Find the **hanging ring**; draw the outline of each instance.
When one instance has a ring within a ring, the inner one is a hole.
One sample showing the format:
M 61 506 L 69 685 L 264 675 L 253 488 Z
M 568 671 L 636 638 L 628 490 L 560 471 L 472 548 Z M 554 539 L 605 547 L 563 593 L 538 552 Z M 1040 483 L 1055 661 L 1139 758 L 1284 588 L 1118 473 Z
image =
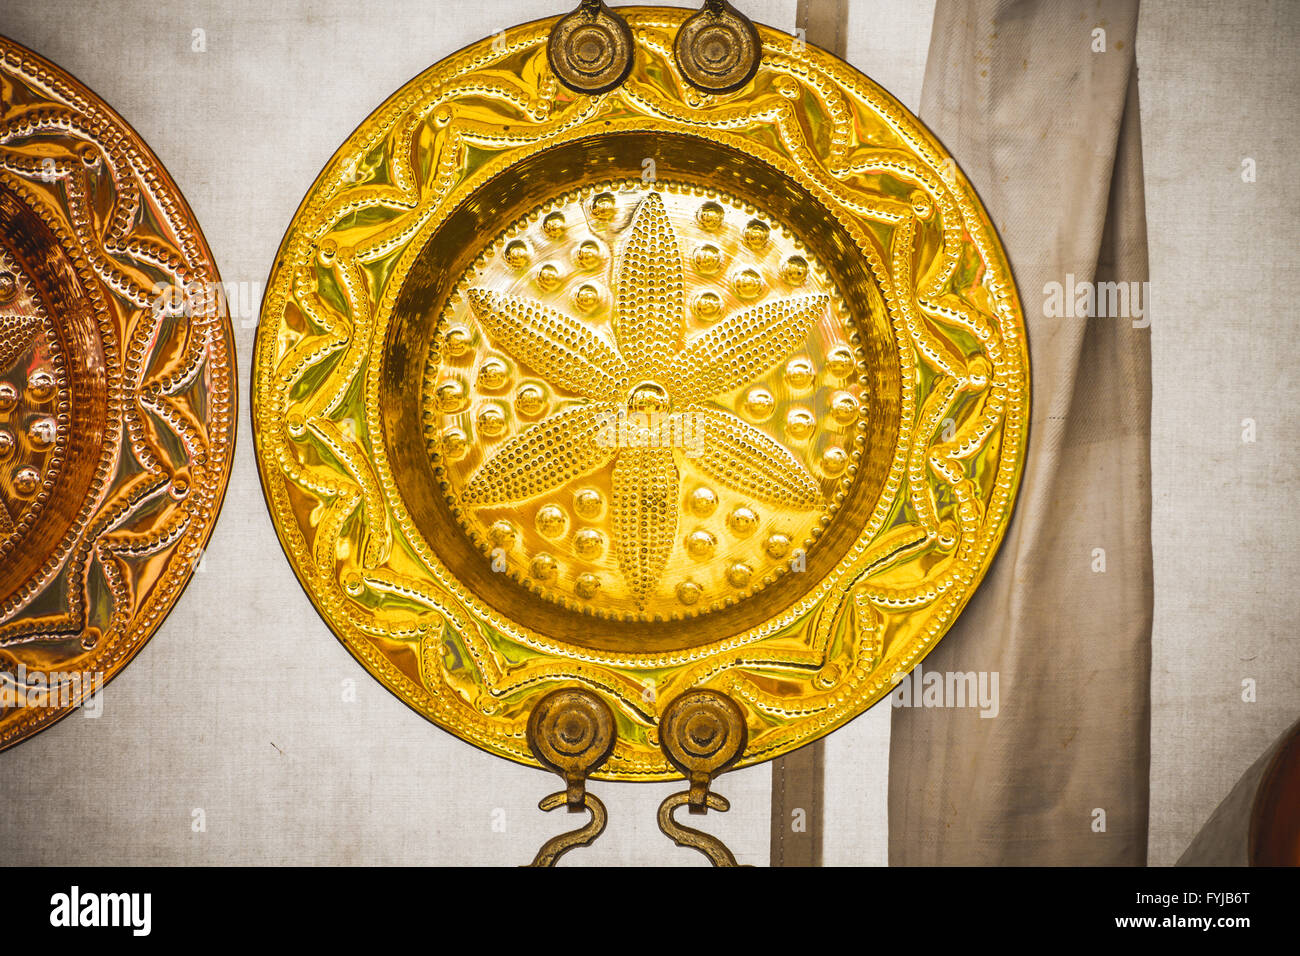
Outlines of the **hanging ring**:
M 690 813 L 704 813 L 708 810 L 706 797 L 711 779 L 732 765 L 743 753 L 747 740 L 747 730 L 743 711 L 731 698 L 715 690 L 698 689 L 689 691 L 672 701 L 665 710 L 660 725 L 660 746 L 669 760 L 690 782 Z
M 761 57 L 761 41 L 753 23 L 724 0 L 706 0 L 703 7 L 683 23 L 677 34 L 674 45 L 675 58 L 684 78 L 694 87 L 707 93 L 726 93 L 740 88 L 750 81 L 757 71 Z
M 633 38 L 631 31 L 625 19 L 611 10 L 602 0 L 582 0 L 578 8 L 558 21 L 552 29 L 547 46 L 548 60 L 553 71 L 564 85 L 575 92 L 591 95 L 606 92 L 620 85 L 631 71 Z

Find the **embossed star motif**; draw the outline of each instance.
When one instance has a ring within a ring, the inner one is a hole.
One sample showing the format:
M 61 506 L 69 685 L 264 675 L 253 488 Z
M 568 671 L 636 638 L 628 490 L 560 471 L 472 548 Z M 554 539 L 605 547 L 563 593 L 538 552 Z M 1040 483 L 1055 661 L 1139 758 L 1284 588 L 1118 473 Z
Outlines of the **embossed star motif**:
M 791 451 L 761 431 L 708 400 L 761 377 L 800 346 L 830 302 L 826 294 L 794 296 L 736 311 L 685 343 L 685 280 L 678 242 L 660 196 L 652 191 L 638 208 L 617 265 L 612 323 L 617 345 L 575 319 L 529 298 L 474 287 L 466 293 L 473 312 L 500 346 L 554 384 L 583 396 L 585 402 L 568 406 L 509 440 L 475 472 L 460 496 L 465 504 L 485 507 L 538 496 L 612 463 L 611 536 L 617 563 L 640 607 L 654 594 L 673 547 L 677 526 L 681 480 L 675 456 L 685 449 L 669 447 L 632 447 L 601 440 L 610 420 L 622 412 L 689 415 L 700 442 L 690 460 L 711 477 L 734 490 L 791 508 L 809 510 L 825 502 L 819 485 Z

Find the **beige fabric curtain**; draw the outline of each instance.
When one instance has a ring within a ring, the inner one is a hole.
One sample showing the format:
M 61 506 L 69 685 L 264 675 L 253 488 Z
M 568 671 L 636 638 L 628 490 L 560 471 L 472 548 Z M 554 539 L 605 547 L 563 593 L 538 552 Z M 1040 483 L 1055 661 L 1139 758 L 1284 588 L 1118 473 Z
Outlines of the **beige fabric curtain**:
M 1147 845 L 1152 589 L 1150 530 L 1150 348 L 1144 287 L 1141 316 L 1074 318 L 1045 315 L 1047 284 L 1060 283 L 1067 297 L 1092 282 L 1144 282 L 1148 276 L 1134 40 L 1137 0 L 1068 4 L 1053 0 L 943 0 L 937 5 L 920 116 L 953 154 L 987 206 L 1011 261 L 1028 325 L 1033 393 L 1028 461 L 1016 514 L 994 568 L 957 624 L 925 663 L 926 670 L 999 672 L 999 716 L 983 720 L 975 710 L 902 708 L 893 711 L 889 800 L 891 864 L 1143 864 Z

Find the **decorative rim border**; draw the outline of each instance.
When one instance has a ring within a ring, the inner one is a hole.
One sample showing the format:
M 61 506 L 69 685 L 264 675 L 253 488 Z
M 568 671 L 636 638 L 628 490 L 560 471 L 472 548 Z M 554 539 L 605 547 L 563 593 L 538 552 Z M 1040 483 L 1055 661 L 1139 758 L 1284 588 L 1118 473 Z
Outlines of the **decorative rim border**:
M 525 742 L 522 696 L 578 681 L 614 697 L 621 738 L 603 778 L 649 780 L 676 777 L 656 747 L 657 702 L 703 683 L 725 690 L 749 706 L 753 744 L 741 764 L 764 761 L 831 731 L 882 698 L 930 649 L 965 605 L 1005 533 L 1023 465 L 1028 423 L 1028 352 L 1009 265 L 975 193 L 937 141 L 886 92 L 836 58 L 763 26 L 764 66 L 742 94 L 721 96 L 657 87 L 640 64 L 619 90 L 593 97 L 565 94 L 544 64 L 550 19 L 509 29 L 497 42 L 480 41 L 432 66 L 390 97 L 340 148 L 301 204 L 281 246 L 267 286 L 251 385 L 259 468 L 276 531 L 309 597 L 349 651 L 394 693 L 434 722 L 492 753 L 535 766 Z M 920 394 L 901 395 L 903 428 L 887 488 L 907 492 L 874 518 L 836 574 L 854 574 L 852 587 L 836 588 L 824 580 L 798 613 L 818 615 L 809 642 L 788 639 L 791 612 L 760 629 L 675 655 L 605 655 L 524 634 L 461 590 L 414 534 L 387 461 L 377 398 L 384 337 L 398 287 L 427 236 L 464 195 L 529 153 L 528 121 L 544 125 L 554 111 L 551 134 L 535 151 L 604 131 L 684 128 L 767 162 L 829 199 L 826 209 L 860 233 L 904 363 L 904 382 L 915 376 Z M 386 520 L 367 523 L 360 566 L 339 573 L 317 537 L 309 543 L 292 521 L 285 478 L 312 484 L 321 495 L 344 499 L 344 514 L 328 508 L 320 526 L 337 533 L 358 506 Z M 350 372 L 345 386 L 364 374 L 364 432 L 350 443 L 329 416 L 343 401 L 343 389 L 312 399 L 314 418 L 288 407 L 287 391 L 297 375 L 341 349 Z M 678 79 L 667 38 L 691 11 L 624 7 L 641 58 L 654 57 L 668 83 Z M 936 544 L 952 553 L 954 568 L 915 587 L 875 585 L 866 580 Z M 763 665 L 808 681 L 806 694 L 776 699 L 743 678 L 738 651 L 766 642 Z M 893 280 L 911 273 L 913 240 L 940 213 L 935 274 L 900 296 Z M 513 111 L 511 123 L 452 122 L 455 98 L 475 96 Z M 290 449 L 308 439 L 327 449 L 350 475 L 309 474 Z M 910 199 L 895 201 L 844 186 L 843 179 L 888 175 L 915 187 Z M 399 531 L 435 580 L 415 579 L 382 566 Z M 945 414 L 966 393 L 987 407 L 941 445 L 933 439 Z M 284 311 L 290 301 L 330 339 L 281 344 Z M 996 432 L 998 455 L 986 496 L 962 469 Z M 419 682 L 393 664 L 371 639 L 413 642 L 420 656 Z M 441 664 L 450 643 L 478 668 L 482 683 L 458 689 Z M 383 625 L 356 597 L 421 605 L 428 612 Z M 356 326 L 338 309 L 326 317 L 314 285 L 325 268 L 342 301 L 352 295 Z M 850 142 L 854 110 L 879 124 L 895 149 Z M 967 253 L 975 255 L 974 303 L 951 294 L 945 287 Z M 959 357 L 929 329 L 932 321 L 960 328 L 982 354 Z M 401 210 L 372 232 L 336 225 L 356 212 L 383 206 Z M 465 179 L 458 167 L 467 141 L 502 152 Z M 790 159 L 743 137 L 747 123 L 774 132 Z M 379 299 L 368 293 L 366 264 L 389 258 Z M 827 131 L 813 149 L 799 120 L 815 108 Z M 948 516 L 942 521 L 928 472 L 947 476 Z M 856 644 L 849 674 L 827 657 L 832 645 Z M 519 647 L 529 665 L 502 665 L 494 641 Z M 906 241 L 875 245 L 871 224 L 885 223 Z M 901 508 L 914 510 L 921 526 L 884 527 Z M 522 672 L 512 688 L 494 686 L 509 666 Z M 383 179 L 358 183 L 357 170 L 383 167 Z M 913 624 L 889 630 L 891 614 Z

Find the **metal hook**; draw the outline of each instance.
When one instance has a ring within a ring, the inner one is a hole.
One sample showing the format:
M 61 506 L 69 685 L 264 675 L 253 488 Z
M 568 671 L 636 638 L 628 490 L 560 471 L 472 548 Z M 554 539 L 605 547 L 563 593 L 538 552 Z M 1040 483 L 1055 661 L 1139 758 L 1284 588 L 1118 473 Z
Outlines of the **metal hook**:
M 715 867 L 735 867 L 740 866 L 729 849 L 719 838 L 699 830 L 681 825 L 674 819 L 673 814 L 677 807 L 691 804 L 691 791 L 684 791 L 670 795 L 662 802 L 658 811 L 658 822 L 661 830 L 678 846 L 695 849 L 704 854 Z M 707 808 L 723 812 L 727 811 L 731 805 L 727 799 L 716 793 L 709 792 L 704 796 Z M 691 812 L 695 812 L 695 808 L 691 806 Z
M 553 866 L 562 854 L 575 847 L 590 845 L 604 830 L 607 819 L 605 807 L 598 798 L 586 791 L 585 784 L 588 774 L 603 763 L 612 752 L 614 741 L 614 717 L 607 704 L 595 694 L 582 688 L 565 688 L 546 695 L 535 706 L 529 716 L 527 738 L 531 750 L 542 766 L 560 775 L 565 780 L 566 790 L 544 797 L 539 804 L 540 810 L 549 811 L 565 805 L 571 813 L 587 809 L 593 818 L 586 826 L 561 834 L 546 842 L 538 852 L 531 865 L 536 867 Z
M 553 867 L 561 856 L 573 848 L 591 845 L 604 830 L 607 822 L 607 812 L 602 802 L 596 796 L 584 791 L 582 806 L 590 812 L 591 820 L 582 827 L 562 833 L 547 841 L 539 850 L 529 867 Z M 571 812 L 575 809 L 569 802 L 568 790 L 547 795 L 539 803 L 539 809 L 549 811 L 568 805 Z
M 738 866 L 734 856 L 719 838 L 675 822 L 673 814 L 677 807 L 687 805 L 690 813 L 703 814 L 710 810 L 727 811 L 730 805 L 727 800 L 709 789 L 712 778 L 732 765 L 744 751 L 748 734 L 743 710 L 731 698 L 715 690 L 696 689 L 679 696 L 664 709 L 659 728 L 660 746 L 668 759 L 689 781 L 689 790 L 669 795 L 660 805 L 658 815 L 659 828 L 678 845 L 698 850 L 706 855 L 715 866 Z

